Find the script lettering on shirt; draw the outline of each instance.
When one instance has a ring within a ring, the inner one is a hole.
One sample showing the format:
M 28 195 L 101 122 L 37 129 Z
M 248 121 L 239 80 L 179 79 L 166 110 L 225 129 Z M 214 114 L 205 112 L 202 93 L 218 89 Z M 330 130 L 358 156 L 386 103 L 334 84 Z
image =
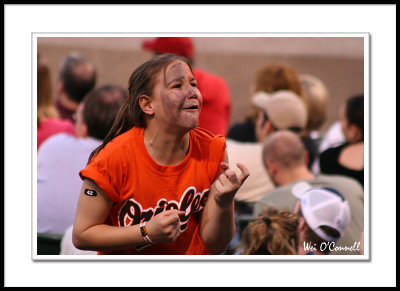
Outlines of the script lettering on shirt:
M 185 212 L 185 215 L 180 217 L 180 231 L 183 232 L 187 229 L 189 218 L 193 213 L 202 211 L 208 198 L 209 192 L 209 188 L 201 192 L 197 192 L 195 187 L 191 186 L 184 191 L 179 202 L 172 200 L 168 201 L 164 198 L 159 200 L 154 208 L 151 207 L 144 210 L 140 203 L 133 198 L 127 199 L 120 209 L 118 217 L 119 226 L 128 226 L 138 224 L 143 220 L 148 222 L 153 216 L 157 215 L 166 210 L 176 209 Z

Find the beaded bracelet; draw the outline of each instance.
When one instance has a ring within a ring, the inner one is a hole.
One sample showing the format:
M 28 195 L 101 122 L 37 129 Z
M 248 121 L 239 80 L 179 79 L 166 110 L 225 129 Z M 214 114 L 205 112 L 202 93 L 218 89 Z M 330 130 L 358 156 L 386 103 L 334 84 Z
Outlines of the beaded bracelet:
M 146 221 L 141 221 L 140 224 L 140 230 L 143 238 L 145 242 L 149 244 L 153 244 L 153 243 L 149 237 L 146 230 L 145 225 L 146 225 Z

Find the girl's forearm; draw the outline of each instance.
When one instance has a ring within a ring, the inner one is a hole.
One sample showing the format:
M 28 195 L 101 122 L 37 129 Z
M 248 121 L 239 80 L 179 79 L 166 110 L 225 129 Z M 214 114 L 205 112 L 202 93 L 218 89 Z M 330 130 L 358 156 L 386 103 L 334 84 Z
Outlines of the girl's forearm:
M 140 231 L 139 225 L 120 227 L 101 224 L 90 227 L 85 230 L 79 230 L 74 227 L 73 236 L 73 243 L 77 249 L 100 251 L 111 251 L 135 246 L 144 245 L 145 243 Z
M 211 254 L 218 255 L 224 252 L 228 246 L 234 235 L 236 230 L 234 219 L 234 204 L 233 200 L 232 203 L 223 207 L 218 206 L 213 200 L 208 202 L 213 202 L 213 206 L 211 211 L 205 214 L 210 214 L 206 220 L 204 226 L 201 230 L 201 236 L 204 243 L 207 249 Z

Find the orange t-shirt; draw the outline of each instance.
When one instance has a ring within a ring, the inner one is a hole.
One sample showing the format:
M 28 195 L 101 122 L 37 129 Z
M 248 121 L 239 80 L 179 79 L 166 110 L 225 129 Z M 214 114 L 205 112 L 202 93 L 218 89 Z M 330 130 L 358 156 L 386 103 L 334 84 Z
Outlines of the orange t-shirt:
M 130 248 L 115 252 L 103 252 L 99 254 L 154 255 L 194 255 L 209 254 L 206 249 L 199 235 L 199 216 L 208 198 L 210 186 L 218 176 L 220 169 L 220 163 L 224 160 L 226 144 L 223 135 L 214 135 L 206 130 L 199 128 L 190 131 L 190 144 L 189 151 L 186 157 L 180 164 L 173 166 L 165 166 L 157 164 L 148 153 L 143 140 L 143 128 L 135 127 L 118 136 L 106 145 L 79 174 L 82 179 L 89 178 L 94 181 L 114 203 L 106 221 L 107 224 L 115 226 L 128 226 L 138 224 L 143 220 L 147 221 L 164 210 L 177 209 L 187 212 L 185 218 L 181 220 L 181 235 L 172 243 L 159 243 Z

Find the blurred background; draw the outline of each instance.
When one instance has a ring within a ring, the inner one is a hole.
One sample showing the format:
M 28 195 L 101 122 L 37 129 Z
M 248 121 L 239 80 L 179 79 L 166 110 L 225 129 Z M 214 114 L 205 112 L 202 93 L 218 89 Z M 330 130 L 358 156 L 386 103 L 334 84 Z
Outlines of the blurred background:
M 223 77 L 228 84 L 231 96 L 232 107 L 231 124 L 242 121 L 246 114 L 250 103 L 250 85 L 259 69 L 273 62 L 278 62 L 291 66 L 300 74 L 310 74 L 319 78 L 326 85 L 329 95 L 329 111 L 327 120 L 319 130 L 322 135 L 333 122 L 337 120 L 340 106 L 349 97 L 356 94 L 364 93 L 364 37 L 323 37 L 310 35 L 305 37 L 220 37 L 192 37 L 195 45 L 195 52 L 194 65 Z M 52 74 L 53 89 L 56 90 L 57 75 L 62 59 L 72 51 L 77 51 L 86 56 L 90 61 L 94 63 L 98 71 L 97 87 L 107 83 L 113 83 L 127 87 L 129 77 L 136 67 L 151 57 L 152 53 L 142 49 L 141 45 L 144 40 L 152 37 L 44 37 L 37 37 L 37 52 L 46 58 Z

